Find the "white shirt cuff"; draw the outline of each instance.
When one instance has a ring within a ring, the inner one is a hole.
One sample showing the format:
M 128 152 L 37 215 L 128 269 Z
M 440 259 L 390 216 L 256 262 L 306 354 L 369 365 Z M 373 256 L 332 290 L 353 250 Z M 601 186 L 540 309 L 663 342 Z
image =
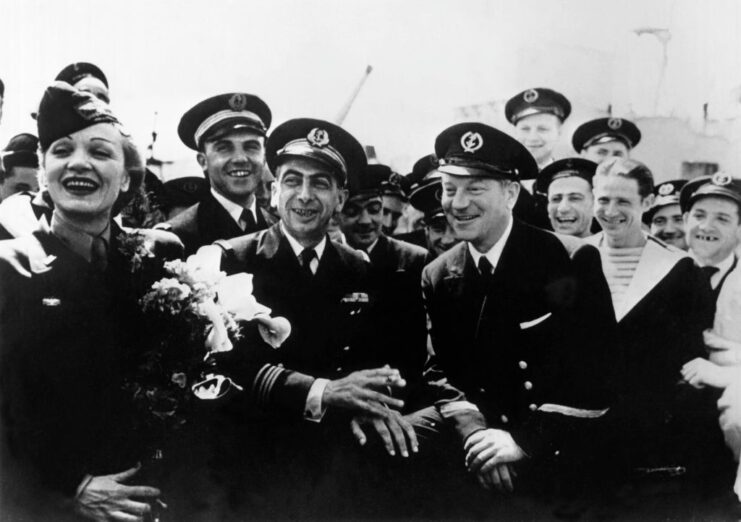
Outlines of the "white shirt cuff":
M 317 377 L 311 386 L 308 393 L 304 410 L 304 418 L 309 421 L 314 422 L 321 422 L 326 410 L 322 403 L 322 399 L 324 391 L 330 380 Z
M 479 411 L 478 407 L 474 404 L 467 401 L 454 401 L 447 403 L 443 404 L 440 408 L 440 412 L 443 418 L 448 418 L 460 411 L 468 410 L 471 411 Z

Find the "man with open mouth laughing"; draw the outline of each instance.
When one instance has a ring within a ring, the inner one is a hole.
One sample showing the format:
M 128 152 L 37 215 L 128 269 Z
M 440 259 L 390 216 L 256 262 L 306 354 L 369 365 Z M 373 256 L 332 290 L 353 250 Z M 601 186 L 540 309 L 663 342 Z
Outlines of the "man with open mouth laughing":
M 450 468 L 430 474 L 455 477 L 458 489 L 467 482 L 461 475 L 460 460 L 463 456 L 469 473 L 483 488 L 509 492 L 541 479 L 548 482 L 554 478 L 544 456 L 559 450 L 573 466 L 574 454 L 567 448 L 586 421 L 602 416 L 609 403 L 607 391 L 595 376 L 611 355 L 609 334 L 614 326 L 605 282 L 598 270 L 593 272 L 598 278 L 583 286 L 574 262 L 557 236 L 514 219 L 512 212 L 520 190 L 519 179 L 535 177 L 537 165 L 525 147 L 507 134 L 481 123 L 459 123 L 440 133 L 435 144 L 442 184 L 441 204 L 458 238 L 463 240 L 424 268 L 422 286 L 431 324 L 432 346 L 437 359 L 427 375 L 436 377 L 436 406 L 412 414 L 415 426 L 427 434 L 441 446 L 446 445 L 437 436 L 445 426 L 452 428 L 457 447 L 441 449 L 441 461 L 448 461 Z M 598 252 L 586 244 L 574 253 L 574 259 L 587 255 L 597 262 Z M 575 430 L 568 441 L 564 430 Z M 448 494 L 429 486 L 449 500 Z
M 257 204 L 256 194 L 263 179 L 265 164 L 265 138 L 272 118 L 270 109 L 258 96 L 238 92 L 223 94 L 211 97 L 198 103 L 184 114 L 178 126 L 178 133 L 183 143 L 197 153 L 196 158 L 210 186 L 210 190 L 201 201 L 170 220 L 163 228 L 170 230 L 179 236 L 185 245 L 186 255 L 194 253 L 201 246 L 210 244 L 219 239 L 228 239 L 266 228 L 276 220 Z
M 709 387 L 723 392 L 717 404 L 720 413 L 719 422 L 727 446 L 731 449 L 734 458 L 737 463 L 741 454 L 741 332 L 739 312 L 741 303 L 741 273 L 738 267 L 737 249 L 741 243 L 741 180 L 723 172 L 719 172 L 711 176 L 704 176 L 690 181 L 683 187 L 679 198 L 686 226 L 687 238 L 691 255 L 710 279 L 716 303 L 713 329 L 705 332 L 704 337 L 709 352 L 708 358 L 698 357 L 683 366 L 682 375 L 692 385 L 699 388 Z M 737 467 L 733 490 L 741 500 L 741 467 Z
M 594 162 L 581 158 L 568 158 L 554 162 L 541 171 L 537 180 L 538 189 L 547 194 L 548 200 L 547 211 L 553 230 L 558 233 L 584 238 L 590 236 L 593 220 L 593 209 L 592 178 L 597 166 Z
M 738 261 L 736 252 L 741 241 L 741 180 L 721 172 L 713 175 L 696 178 L 685 185 L 680 194 L 679 203 L 684 216 L 687 240 L 691 254 L 699 265 L 710 275 L 710 282 L 716 298 L 728 274 L 736 268 Z

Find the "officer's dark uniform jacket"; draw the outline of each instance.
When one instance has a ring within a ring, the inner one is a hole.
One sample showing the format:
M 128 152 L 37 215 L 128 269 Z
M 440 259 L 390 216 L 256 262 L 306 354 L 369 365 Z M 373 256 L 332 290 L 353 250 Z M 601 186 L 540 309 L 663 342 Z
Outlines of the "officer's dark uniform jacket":
M 599 252 L 586 244 L 575 251 L 572 260 L 560 241 L 552 234 L 515 220 L 493 276 L 480 275 L 465 242 L 454 247 L 427 266 L 423 273 L 423 291 L 432 326 L 431 334 L 436 360 L 428 374 L 436 379 L 437 406 L 463 439 L 483 428 L 497 428 L 507 430 L 528 455 L 535 457 L 556 452 L 578 423 L 602 416 L 610 406 L 611 394 L 608 369 L 615 354 L 613 341 L 615 325 L 609 290 L 599 267 Z M 476 405 L 480 411 L 456 407 L 462 400 Z
M 427 259 L 427 250 L 423 248 L 396 239 L 381 235 L 369 253 L 371 265 L 370 272 L 374 294 L 378 292 L 376 312 L 379 322 L 375 327 L 386 333 L 387 341 L 377 349 L 384 352 L 383 356 L 390 366 L 398 369 L 407 381 L 407 391 L 412 391 L 420 381 L 427 356 L 427 329 L 426 316 L 421 289 L 421 275 Z
M 242 230 L 228 212 L 214 197 L 210 191 L 202 201 L 190 207 L 167 222 L 165 226 L 159 227 L 173 232 L 179 237 L 185 246 L 185 254 L 189 255 L 194 253 L 202 246 L 211 244 L 219 239 L 229 239 L 265 229 L 275 222 L 275 218 L 260 207 L 257 207 L 256 223 L 254 229 Z
M 264 410 L 278 414 L 287 410 L 301 416 L 309 390 L 316 377 L 336 379 L 357 370 L 379 367 L 387 362 L 378 342 L 379 332 L 371 325 L 375 298 L 368 288 L 368 264 L 359 252 L 328 239 L 316 272 L 311 278 L 304 271 L 277 223 L 268 230 L 219 243 L 225 250 L 222 267 L 227 273 L 247 272 L 253 275 L 253 294 L 257 301 L 271 308 L 271 315 L 285 317 L 291 322 L 292 333 L 280 348 L 273 350 L 246 333 L 244 342 L 227 357 L 235 378 L 244 386 L 249 399 Z
M 122 472 L 143 458 L 139 444 L 131 431 L 132 423 L 130 407 L 133 399 L 122 391 L 123 380 L 139 349 L 146 347 L 139 299 L 148 288 L 137 287 L 128 261 L 118 249 L 120 229 L 112 222 L 107 269 L 101 272 L 65 246 L 44 223 L 33 235 L 0 242 L 0 383 L 2 394 L 2 424 L 4 457 L 3 484 L 17 488 L 25 479 L 41 481 L 43 491 L 60 493 L 70 499 L 86 474 L 99 475 Z M 163 276 L 161 259 L 181 257 L 183 247 L 174 235 L 162 231 L 140 230 L 141 234 L 154 246 L 156 273 L 149 282 Z M 33 502 L 43 502 L 40 495 Z

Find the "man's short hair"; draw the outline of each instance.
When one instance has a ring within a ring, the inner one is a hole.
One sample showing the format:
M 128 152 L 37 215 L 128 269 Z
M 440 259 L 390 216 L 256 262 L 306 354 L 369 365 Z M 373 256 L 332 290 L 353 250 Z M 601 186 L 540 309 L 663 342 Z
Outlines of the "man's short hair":
M 620 176 L 629 179 L 634 179 L 638 185 L 638 193 L 642 199 L 647 197 L 652 194 L 654 187 L 654 179 L 650 170 L 645 164 L 633 159 L 616 157 L 606 160 L 599 164 L 596 170 L 595 176 Z

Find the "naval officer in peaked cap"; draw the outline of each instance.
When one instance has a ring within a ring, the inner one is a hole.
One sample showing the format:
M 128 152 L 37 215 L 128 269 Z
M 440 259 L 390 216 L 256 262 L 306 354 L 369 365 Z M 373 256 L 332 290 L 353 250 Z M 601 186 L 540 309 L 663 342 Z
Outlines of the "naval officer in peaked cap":
M 383 367 L 389 362 L 380 347 L 384 336 L 375 320 L 376 296 L 368 284 L 369 264 L 360 252 L 328 238 L 330 218 L 339 212 L 346 199 L 349 172 L 364 172 L 367 162 L 364 150 L 357 140 L 343 128 L 323 120 L 303 118 L 288 121 L 274 129 L 267 142 L 267 161 L 276 178 L 272 188 L 272 198 L 281 220 L 266 230 L 217 243 L 224 249 L 222 266 L 228 273 L 245 272 L 253 275 L 253 295 L 276 315 L 289 319 L 293 331 L 277 351 L 250 341 L 231 355 L 236 379 L 245 388 L 247 403 L 242 410 L 233 412 L 233 469 L 243 469 L 245 457 L 263 459 L 255 469 L 265 470 L 249 485 L 265 493 L 272 516 L 278 509 L 284 516 L 305 516 L 315 508 L 324 511 L 333 507 L 331 501 L 314 488 L 327 480 L 327 467 L 344 440 L 353 448 L 350 421 L 358 413 L 379 420 L 378 430 L 393 438 L 394 453 L 407 455 L 417 448 L 414 432 L 397 411 L 404 404 L 396 392 L 406 384 L 396 368 Z M 260 455 L 245 452 L 245 440 L 260 446 Z M 260 414 L 259 429 L 243 420 Z M 295 493 L 287 500 L 286 487 Z
M 554 161 L 553 151 L 561 136 L 563 123 L 571 113 L 571 104 L 565 96 L 554 90 L 546 88 L 530 88 L 509 99 L 505 106 L 505 117 L 515 128 L 515 136 L 532 155 L 540 171 Z M 545 211 L 547 203 L 543 191 L 529 179 L 521 177 L 525 190 L 521 192 L 513 214 L 527 223 L 546 229 L 551 228 Z
M 579 258 L 599 259 L 595 248 L 584 245 L 572 258 L 555 235 L 518 221 L 511 213 L 520 190 L 519 180 L 537 175 L 537 164 L 524 146 L 501 131 L 480 123 L 461 123 L 444 130 L 434 142 L 442 180 L 442 207 L 461 242 L 437 258 L 423 270 L 423 290 L 431 324 L 431 337 L 436 358 L 428 373 L 435 377 L 434 387 L 438 390 L 434 407 L 409 415 L 419 433 L 422 450 L 446 428 L 455 433 L 454 468 L 459 469 L 459 458 L 464 458 L 469 472 L 484 488 L 511 492 L 517 484 L 545 474 L 555 454 L 568 460 L 575 432 L 586 423 L 605 414 L 611 396 L 602 378 L 611 355 L 610 333 L 615 328 L 606 283 L 601 274 L 593 272 L 591 280 L 578 274 Z M 524 470 L 532 466 L 540 471 L 525 478 Z
M 238 92 L 214 96 L 200 102 L 187 111 L 180 120 L 178 134 L 182 142 L 189 148 L 197 152 L 196 158 L 210 186 L 202 200 L 168 221 L 164 227 L 178 235 L 185 245 L 187 255 L 195 253 L 200 246 L 210 244 L 219 239 L 228 239 L 266 228 L 276 220 L 267 212 L 258 206 L 255 194 L 261 184 L 265 167 L 265 140 L 272 118 L 271 111 L 265 102 L 256 95 Z

